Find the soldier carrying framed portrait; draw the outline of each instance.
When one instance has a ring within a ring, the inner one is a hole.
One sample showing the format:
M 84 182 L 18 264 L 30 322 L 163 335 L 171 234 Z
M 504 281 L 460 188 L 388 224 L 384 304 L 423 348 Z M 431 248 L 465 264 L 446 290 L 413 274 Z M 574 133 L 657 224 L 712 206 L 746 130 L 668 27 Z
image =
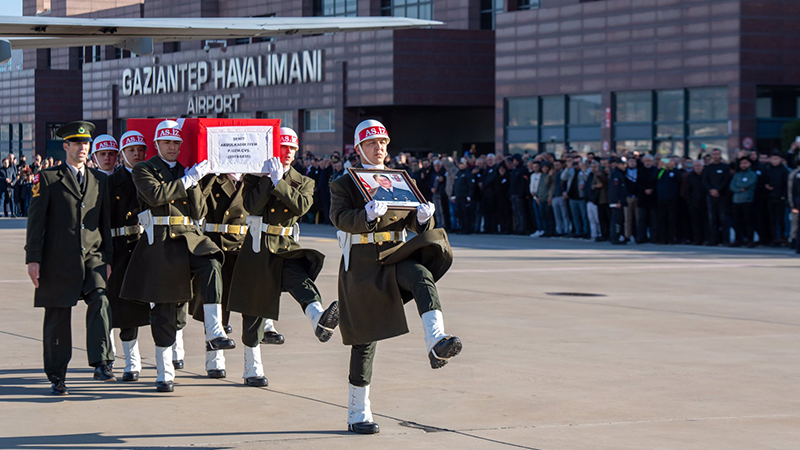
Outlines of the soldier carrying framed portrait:
M 409 175 L 405 170 L 383 169 L 350 168 L 347 170 L 367 202 L 374 200 L 385 202 L 391 209 L 416 209 L 419 205 L 427 202 Z

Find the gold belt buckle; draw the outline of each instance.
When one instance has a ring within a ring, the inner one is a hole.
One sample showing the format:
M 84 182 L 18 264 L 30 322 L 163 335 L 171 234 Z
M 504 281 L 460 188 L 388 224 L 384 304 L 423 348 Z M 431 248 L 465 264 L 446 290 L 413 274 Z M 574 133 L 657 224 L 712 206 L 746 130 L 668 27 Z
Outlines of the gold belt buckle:
M 179 225 L 183 225 L 184 223 L 184 217 L 176 216 L 170 216 L 168 220 L 170 226 Z
M 227 232 L 230 233 L 235 234 L 239 234 L 241 230 L 241 226 L 239 225 L 228 225 L 227 228 Z

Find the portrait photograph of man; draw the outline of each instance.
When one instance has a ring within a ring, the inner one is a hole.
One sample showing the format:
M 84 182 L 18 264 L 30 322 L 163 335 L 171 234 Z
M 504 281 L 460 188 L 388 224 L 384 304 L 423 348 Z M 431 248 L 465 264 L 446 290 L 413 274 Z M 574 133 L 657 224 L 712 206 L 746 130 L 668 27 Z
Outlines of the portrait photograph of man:
M 405 173 L 401 171 L 385 170 L 386 171 L 362 170 L 352 170 L 354 174 L 353 176 L 358 178 L 359 184 L 362 188 L 362 192 L 368 200 L 373 200 L 386 202 L 388 206 L 399 207 L 416 207 L 425 201 L 421 195 L 409 181 Z

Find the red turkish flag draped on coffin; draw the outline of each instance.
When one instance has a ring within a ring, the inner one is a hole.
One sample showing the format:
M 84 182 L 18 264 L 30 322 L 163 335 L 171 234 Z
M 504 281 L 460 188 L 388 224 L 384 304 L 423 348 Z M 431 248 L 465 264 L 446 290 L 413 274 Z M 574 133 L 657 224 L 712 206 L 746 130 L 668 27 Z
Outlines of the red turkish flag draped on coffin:
M 178 122 L 181 126 L 181 132 L 183 141 L 178 159 L 181 164 L 187 168 L 208 158 L 207 139 L 207 128 L 222 127 L 230 127 L 265 126 L 273 128 L 273 142 L 272 155 L 278 155 L 280 146 L 280 119 L 220 119 L 188 118 L 186 119 L 170 119 Z M 127 131 L 133 130 L 138 131 L 144 135 L 148 148 L 146 157 L 149 158 L 157 154 L 154 143 L 155 131 L 159 123 L 166 119 L 161 118 L 157 119 L 127 119 Z

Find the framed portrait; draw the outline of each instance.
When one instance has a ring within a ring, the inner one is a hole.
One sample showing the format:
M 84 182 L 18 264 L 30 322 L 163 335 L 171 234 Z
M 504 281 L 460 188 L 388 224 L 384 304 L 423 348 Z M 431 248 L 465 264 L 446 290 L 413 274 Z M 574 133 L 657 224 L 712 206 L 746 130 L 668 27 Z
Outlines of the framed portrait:
M 405 170 L 353 168 L 348 168 L 349 173 L 364 197 L 366 201 L 376 200 L 386 202 L 391 209 L 415 209 L 426 201 L 408 174 Z

